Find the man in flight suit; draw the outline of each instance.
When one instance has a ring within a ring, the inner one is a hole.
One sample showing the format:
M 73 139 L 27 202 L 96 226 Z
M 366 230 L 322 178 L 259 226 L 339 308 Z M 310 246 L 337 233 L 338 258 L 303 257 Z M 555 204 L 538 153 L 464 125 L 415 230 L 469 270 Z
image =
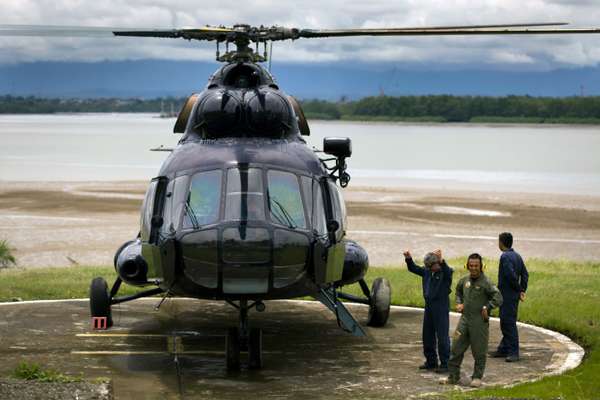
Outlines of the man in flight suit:
M 528 283 L 528 272 L 524 263 L 520 255 L 512 249 L 513 238 L 511 233 L 506 232 L 499 234 L 499 248 L 503 252 L 500 258 L 498 276 L 498 286 L 503 297 L 504 301 L 500 309 L 500 325 L 503 337 L 496 351 L 489 354 L 493 357 L 505 357 L 506 362 L 512 362 L 519 361 L 519 342 L 517 326 L 517 314 L 519 301 L 524 301 Z
M 463 313 L 453 336 L 452 351 L 449 361 L 449 377 L 439 381 L 444 384 L 457 384 L 460 379 L 460 367 L 466 351 L 470 345 L 474 359 L 474 369 L 470 386 L 475 387 L 480 387 L 485 368 L 489 333 L 489 314 L 492 309 L 498 307 L 502 304 L 502 296 L 498 290 L 483 272 L 483 265 L 481 255 L 474 253 L 469 256 L 467 264 L 469 275 L 461 278 L 456 287 L 456 311 Z
M 423 350 L 426 361 L 418 369 L 434 370 L 438 373 L 446 373 L 448 369 L 448 361 L 450 350 L 449 327 L 449 295 L 451 291 L 453 269 L 448 266 L 442 257 L 441 250 L 426 254 L 424 259 L 425 269 L 415 264 L 408 249 L 404 254 L 406 263 L 409 271 L 422 277 L 422 287 L 425 306 L 422 332 Z M 438 353 L 440 363 L 438 367 Z

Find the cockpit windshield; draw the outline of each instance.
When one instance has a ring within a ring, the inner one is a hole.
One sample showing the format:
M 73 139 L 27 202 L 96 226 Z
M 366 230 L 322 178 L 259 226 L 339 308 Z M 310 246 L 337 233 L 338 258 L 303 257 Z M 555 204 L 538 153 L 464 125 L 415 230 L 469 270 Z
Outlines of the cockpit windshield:
M 270 213 L 270 217 L 273 222 L 293 228 L 306 228 L 306 223 L 302 199 L 297 176 L 291 173 L 273 170 L 268 172 L 268 205 Z
M 315 193 L 314 188 L 319 189 L 317 181 L 305 176 L 299 176 L 293 173 L 276 170 L 265 170 L 251 166 L 250 168 L 231 168 L 225 171 L 215 170 L 198 172 L 190 177 L 189 191 L 186 195 L 175 190 L 177 196 L 173 200 L 175 204 L 172 209 L 183 213 L 183 229 L 198 229 L 204 226 L 222 221 L 263 221 L 293 229 L 307 229 L 311 224 L 312 214 L 318 211 L 319 215 L 324 218 L 319 191 Z M 300 182 L 305 193 L 303 198 Z M 223 180 L 224 173 L 227 181 Z
M 210 224 L 216 222 L 219 218 L 222 178 L 222 174 L 221 170 L 215 170 L 211 171 L 201 172 L 194 175 L 191 180 L 190 189 L 187 200 L 185 204 L 185 215 L 183 223 L 183 228 L 188 228 L 192 227 L 196 229 L 203 225 Z
M 265 220 L 263 188 L 262 170 L 257 168 L 249 168 L 247 169 L 230 169 L 227 174 L 227 189 L 225 211 L 225 220 Z

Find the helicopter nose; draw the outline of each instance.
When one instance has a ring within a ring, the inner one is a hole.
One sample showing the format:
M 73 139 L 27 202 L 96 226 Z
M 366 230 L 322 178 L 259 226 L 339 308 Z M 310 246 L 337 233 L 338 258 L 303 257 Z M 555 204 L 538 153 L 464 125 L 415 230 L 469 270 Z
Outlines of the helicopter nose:
M 270 289 L 283 288 L 298 281 L 306 272 L 309 248 L 309 239 L 306 234 L 266 225 L 258 226 L 251 226 L 241 223 L 236 225 L 228 224 L 220 229 L 214 229 L 191 233 L 183 237 L 181 241 L 184 265 L 184 272 L 189 279 L 201 286 L 214 289 L 221 287 L 224 294 L 261 294 L 268 293 Z M 222 239 L 220 252 L 217 244 L 219 235 Z

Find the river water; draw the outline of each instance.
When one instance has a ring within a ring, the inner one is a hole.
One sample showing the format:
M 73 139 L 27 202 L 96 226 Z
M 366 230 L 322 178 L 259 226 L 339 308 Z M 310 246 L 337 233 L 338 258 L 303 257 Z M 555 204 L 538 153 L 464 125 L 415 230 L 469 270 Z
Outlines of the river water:
M 307 138 L 309 145 L 320 148 L 325 136 L 347 136 L 353 140 L 353 155 L 348 161 L 349 171 L 353 178 L 352 183 L 361 185 L 464 188 L 488 190 L 584 194 L 600 196 L 600 128 L 592 126 L 537 125 L 430 124 L 374 123 L 312 121 L 311 136 Z M 174 147 L 181 135 L 171 133 L 175 119 L 162 119 L 150 114 L 61 114 L 57 115 L 0 115 L 0 181 L 81 181 L 148 180 L 156 174 L 167 153 L 148 151 L 156 146 Z

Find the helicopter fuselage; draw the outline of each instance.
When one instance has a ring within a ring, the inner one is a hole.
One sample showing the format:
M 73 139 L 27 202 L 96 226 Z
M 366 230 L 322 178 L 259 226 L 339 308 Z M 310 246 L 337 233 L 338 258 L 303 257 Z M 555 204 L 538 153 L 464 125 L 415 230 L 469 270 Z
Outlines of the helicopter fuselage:
M 266 71 L 254 64 L 226 65 L 214 75 L 206 90 L 197 96 L 187 118 L 184 137 L 163 164 L 157 178 L 152 180 L 142 207 L 140 237 L 135 241 L 124 245 L 114 258 L 117 271 L 124 281 L 141 286 L 154 283 L 171 295 L 228 300 L 289 298 L 316 294 L 321 287 L 353 283 L 363 278 L 368 267 L 367 254 L 357 243 L 345 239 L 346 212 L 340 189 L 324 163 L 301 137 L 294 105 L 278 89 Z

